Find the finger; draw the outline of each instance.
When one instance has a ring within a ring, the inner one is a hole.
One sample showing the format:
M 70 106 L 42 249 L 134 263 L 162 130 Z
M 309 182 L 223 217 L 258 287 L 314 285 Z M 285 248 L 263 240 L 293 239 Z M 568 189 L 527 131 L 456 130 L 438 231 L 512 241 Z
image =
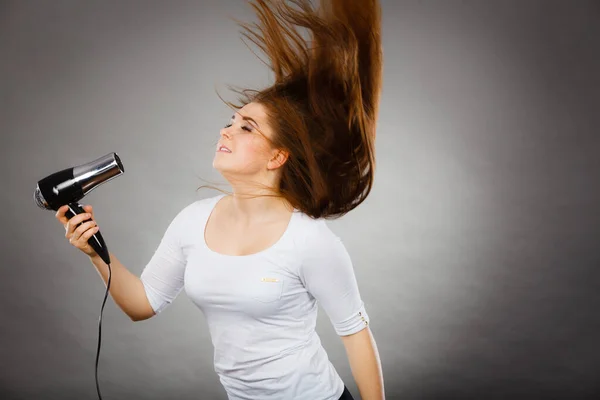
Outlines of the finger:
M 74 236 L 77 237 L 81 236 L 84 232 L 93 227 L 97 225 L 96 224 L 95 221 L 89 221 L 80 225 L 74 232 Z
M 83 233 L 83 234 L 80 238 L 81 240 L 85 240 L 87 242 L 91 236 L 99 231 L 99 227 L 97 226 L 90 229 Z
M 78 229 L 82 227 L 80 226 L 79 228 L 74 230 L 70 235 L 67 235 L 67 238 L 68 236 L 70 242 L 73 243 L 77 242 L 81 236 L 85 231 L 85 230 Z
M 70 221 L 74 221 L 72 223 L 75 225 L 77 225 L 81 223 L 91 219 L 91 214 L 89 213 L 82 213 L 73 217 Z
M 75 239 L 71 239 L 70 242 L 75 245 L 79 248 L 84 248 L 87 244 L 89 246 L 88 241 L 92 235 L 98 232 L 99 228 L 100 227 L 96 227 L 88 229 L 80 236 L 79 236 Z
M 68 221 L 65 225 L 65 227 L 67 234 L 71 234 L 77 227 L 81 222 L 88 220 L 91 216 L 91 215 L 87 213 L 83 213 L 75 216 L 68 220 Z

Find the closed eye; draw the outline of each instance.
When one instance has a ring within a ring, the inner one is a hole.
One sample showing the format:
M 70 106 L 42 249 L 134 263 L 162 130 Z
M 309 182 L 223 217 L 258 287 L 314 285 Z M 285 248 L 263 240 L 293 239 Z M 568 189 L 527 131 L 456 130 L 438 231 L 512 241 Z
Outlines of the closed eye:
M 249 127 L 244 125 L 243 127 L 242 125 L 242 129 L 248 131 L 248 132 L 252 132 L 252 129 Z M 225 128 L 231 127 L 233 125 L 230 123 L 226 125 L 225 124 Z

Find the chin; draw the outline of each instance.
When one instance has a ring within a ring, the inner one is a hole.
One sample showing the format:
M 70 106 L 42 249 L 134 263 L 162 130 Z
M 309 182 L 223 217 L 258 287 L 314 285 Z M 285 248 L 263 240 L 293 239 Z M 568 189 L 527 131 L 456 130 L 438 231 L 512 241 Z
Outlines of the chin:
M 244 165 L 240 165 L 240 162 L 234 160 L 226 159 L 216 156 L 213 160 L 212 167 L 224 176 L 229 177 L 239 177 L 240 179 L 255 175 L 258 173 L 258 169 L 253 166 L 255 165 Z
M 232 166 L 223 165 L 224 163 L 214 160 L 212 165 L 214 169 L 218 171 L 221 175 L 225 176 L 230 175 L 228 176 L 235 175 L 239 172 L 236 168 L 234 168 L 230 167 Z
M 224 160 L 219 160 L 219 156 L 215 156 L 212 163 L 213 168 L 219 171 L 221 171 L 225 169 L 227 169 L 227 167 L 223 161 Z

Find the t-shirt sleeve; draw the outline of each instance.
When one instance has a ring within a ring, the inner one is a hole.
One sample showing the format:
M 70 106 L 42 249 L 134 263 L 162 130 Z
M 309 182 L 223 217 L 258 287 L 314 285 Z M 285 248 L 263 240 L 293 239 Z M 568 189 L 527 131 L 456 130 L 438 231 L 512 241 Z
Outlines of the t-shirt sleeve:
M 155 252 L 141 273 L 140 278 L 144 286 L 147 298 L 155 313 L 158 314 L 174 300 L 179 294 L 183 288 L 186 259 L 181 246 L 181 237 L 185 232 L 185 224 L 194 203 L 186 207 L 177 214 L 168 226 Z
M 304 246 L 302 257 L 303 261 L 299 271 L 299 275 L 308 292 L 316 299 L 328 316 L 336 332 L 340 336 L 350 335 L 359 332 L 369 324 L 370 320 L 366 312 L 365 305 L 361 298 L 351 259 L 341 239 L 337 236 L 322 222 L 316 234 L 307 239 L 308 246 Z

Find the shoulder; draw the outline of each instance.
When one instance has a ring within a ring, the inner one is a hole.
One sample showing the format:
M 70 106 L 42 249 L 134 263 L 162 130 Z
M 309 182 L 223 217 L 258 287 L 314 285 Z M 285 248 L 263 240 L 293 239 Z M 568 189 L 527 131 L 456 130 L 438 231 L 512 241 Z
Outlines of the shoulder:
M 210 213 L 216 203 L 224 195 L 219 195 L 196 200 L 187 204 L 181 208 L 179 210 L 173 219 L 173 224 L 183 226 L 190 222 L 202 217 Z
M 221 198 L 225 196 L 223 193 L 218 195 L 204 198 L 196 200 L 184 207 L 181 212 L 195 213 L 211 212 L 215 205 Z
M 326 220 L 322 218 L 314 219 L 303 213 L 299 212 L 297 216 L 296 223 L 297 242 L 303 254 L 308 255 L 322 254 L 320 250 L 333 249 L 339 247 L 341 240 L 339 236 L 331 230 Z
M 298 217 L 296 251 L 297 257 L 298 274 L 303 283 L 312 290 L 316 290 L 320 284 L 315 282 L 339 281 L 341 276 L 350 276 L 353 272 L 353 264 L 349 253 L 341 238 L 330 228 L 325 219 L 313 219 L 304 215 Z

